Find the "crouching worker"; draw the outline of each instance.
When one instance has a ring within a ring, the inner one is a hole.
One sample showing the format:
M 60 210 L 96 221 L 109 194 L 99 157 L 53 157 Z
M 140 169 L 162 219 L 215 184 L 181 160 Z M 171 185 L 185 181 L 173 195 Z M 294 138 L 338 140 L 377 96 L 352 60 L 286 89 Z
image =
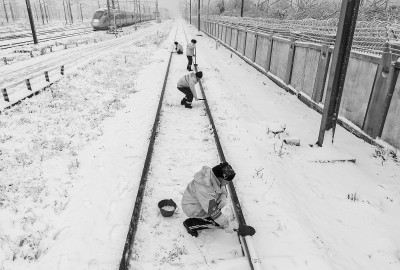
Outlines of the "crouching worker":
M 227 190 L 225 186 L 235 177 L 235 173 L 231 166 L 226 161 L 212 168 L 205 166 L 203 166 L 201 170 L 194 175 L 194 179 L 188 185 L 183 195 L 182 202 L 182 210 L 189 218 L 184 221 L 183 224 L 190 235 L 197 237 L 199 230 L 208 229 L 214 227 L 221 227 L 227 232 L 232 233 L 235 228 L 232 222 L 229 222 L 228 218 L 220 210 L 226 205 L 227 195 Z
M 174 45 L 174 51 L 178 54 L 183 54 L 183 46 L 177 42 L 175 40 Z
M 192 101 L 194 97 L 197 102 L 198 98 L 196 93 L 195 84 L 203 77 L 203 73 L 201 71 L 197 72 L 192 72 L 185 75 L 181 77 L 178 81 L 177 86 L 178 90 L 185 94 L 185 96 L 181 101 L 181 105 L 183 105 L 187 108 L 192 108 Z

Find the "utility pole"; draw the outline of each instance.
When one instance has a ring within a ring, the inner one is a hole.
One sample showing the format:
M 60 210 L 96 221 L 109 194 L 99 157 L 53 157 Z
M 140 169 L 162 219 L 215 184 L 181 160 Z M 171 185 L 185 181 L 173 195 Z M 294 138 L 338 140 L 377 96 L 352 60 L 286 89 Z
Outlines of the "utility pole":
M 48 24 L 49 19 L 48 16 L 48 11 L 47 11 L 45 2 L 43 2 L 43 6 L 45 17 Z
M 82 5 L 80 2 L 80 6 L 81 18 L 82 23 L 83 22 L 83 18 L 82 9 Z
M 70 13 L 70 19 L 72 25 L 73 23 L 73 16 L 71 6 L 70 0 L 68 0 L 69 11 Z
M 325 132 L 332 130 L 332 142 L 333 142 L 338 115 L 348 64 L 357 18 L 360 0 L 342 0 L 341 10 L 338 25 L 337 32 L 332 59 L 327 88 L 319 134 L 317 145 L 322 146 L 323 144 Z
M 241 17 L 243 17 L 244 4 L 244 0 L 242 0 L 241 11 Z
M 39 0 L 40 10 L 42 21 L 43 24 L 45 24 L 44 19 L 42 5 L 40 0 Z
M 66 24 L 68 23 L 67 18 L 65 4 L 64 0 L 63 1 L 63 5 L 64 13 Z
M 38 15 L 35 3 L 34 4 L 35 14 L 36 16 L 38 22 L 39 20 Z
M 200 0 L 198 0 L 198 13 L 197 11 L 198 17 L 198 32 L 200 32 Z
M 48 19 L 51 20 L 49 8 L 48 4 L 46 4 L 46 8 L 48 16 Z
M 5 2 L 4 1 L 4 0 L 3 1 L 4 12 L 6 17 L 7 23 L 9 22 L 7 11 Z
M 13 10 L 11 3 L 9 3 L 11 15 L 14 22 L 15 20 L 15 18 Z
M 189 4 L 190 16 L 189 15 L 190 25 L 191 23 L 191 10 L 192 12 L 191 5 L 191 0 L 190 0 Z
M 34 44 L 38 44 L 38 42 L 36 34 L 34 22 L 31 10 L 30 0 L 26 0 L 27 9 L 28 13 L 29 20 L 30 22 L 31 28 Z
M 158 7 L 158 0 L 156 0 L 156 8 L 155 12 L 156 20 L 157 23 L 161 23 L 161 20 Z

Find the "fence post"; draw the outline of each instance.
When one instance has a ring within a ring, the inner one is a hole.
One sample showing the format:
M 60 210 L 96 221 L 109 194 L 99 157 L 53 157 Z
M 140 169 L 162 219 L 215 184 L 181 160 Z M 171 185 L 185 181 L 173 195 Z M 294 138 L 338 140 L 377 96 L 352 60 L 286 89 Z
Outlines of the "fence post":
M 237 29 L 237 35 L 236 40 L 235 51 L 237 51 L 239 38 L 239 26 Z
M 45 71 L 44 73 L 46 81 L 49 82 L 50 82 L 48 71 Z
M 289 85 L 290 83 L 292 73 L 294 57 L 295 55 L 295 39 L 293 38 L 291 38 L 287 61 L 286 72 L 284 81 L 286 85 Z
M 322 45 L 319 58 L 317 69 L 312 96 L 312 100 L 318 103 L 322 101 L 324 86 L 325 88 L 325 81 L 328 73 L 328 69 L 330 60 L 330 56 L 329 49 L 328 45 Z
M 269 40 L 267 55 L 266 65 L 265 69 L 267 73 L 270 69 L 270 67 L 272 56 L 273 43 L 273 35 L 271 35 L 270 37 L 269 35 L 268 42 Z
M 64 65 L 62 65 L 61 68 L 61 75 L 64 75 Z
M 3 97 L 6 102 L 10 102 L 6 89 L 7 88 L 3 88 L 2 91 Z
M 230 27 L 230 34 L 231 32 L 230 37 L 229 46 L 232 47 L 232 39 L 233 29 L 234 28 Z
M 252 62 L 255 62 L 257 50 L 258 36 L 258 35 L 259 34 L 255 33 L 255 40 L 254 44 L 253 57 Z
M 226 39 L 228 28 L 227 24 L 225 27 L 225 34 L 224 39 L 224 43 L 226 43 Z
M 30 80 L 28 79 L 24 80 L 26 81 L 27 89 L 30 91 L 32 91 L 31 84 L 30 85 Z
M 245 56 L 246 52 L 247 38 L 247 27 L 244 32 L 245 33 L 244 38 L 244 46 L 242 55 Z
M 391 67 L 391 54 L 389 51 L 389 44 L 390 43 L 386 42 L 383 47 L 382 58 L 377 70 L 375 81 L 371 94 L 366 113 L 362 129 L 366 133 L 373 138 L 381 135 L 382 128 L 381 127 L 382 122 L 385 120 L 384 105 L 385 100 L 388 95 L 389 91 L 388 85 L 391 79 L 389 75 Z

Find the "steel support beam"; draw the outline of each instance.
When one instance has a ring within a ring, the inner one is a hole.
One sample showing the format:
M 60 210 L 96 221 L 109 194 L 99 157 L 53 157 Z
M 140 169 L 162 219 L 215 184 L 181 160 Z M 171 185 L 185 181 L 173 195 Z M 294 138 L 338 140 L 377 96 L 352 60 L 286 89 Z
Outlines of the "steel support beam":
M 317 145 L 322 146 L 324 141 L 325 132 L 332 130 L 332 143 L 333 141 L 336 124 L 339 111 L 340 105 L 347 69 L 357 18 L 360 0 L 342 0 L 341 11 L 337 31 L 336 39 L 333 53 L 331 66 L 330 70 L 326 96 L 324 106 Z

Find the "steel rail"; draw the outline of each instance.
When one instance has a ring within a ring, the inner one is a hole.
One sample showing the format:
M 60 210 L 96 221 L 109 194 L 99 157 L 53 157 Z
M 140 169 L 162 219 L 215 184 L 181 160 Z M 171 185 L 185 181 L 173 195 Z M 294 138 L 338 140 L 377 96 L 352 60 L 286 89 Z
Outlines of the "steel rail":
M 258 257 L 252 242 L 251 236 L 242 237 L 238 233 L 239 240 L 242 246 L 242 248 L 252 270 L 258 270 L 261 266 L 261 262 Z M 225 162 L 226 160 L 218 134 L 211 112 L 210 108 L 208 104 L 206 95 L 203 87 L 201 81 L 199 81 L 199 85 L 204 99 L 207 115 L 212 126 L 214 136 L 221 162 Z M 236 217 L 238 221 L 239 225 L 246 225 L 246 223 L 240 204 L 234 185 L 231 180 L 228 185 L 231 199 Z M 196 49 L 195 60 L 195 71 L 198 72 L 197 65 L 197 51 Z M 185 31 L 186 42 L 188 42 L 187 36 Z
M 48 37 L 41 39 L 38 40 L 41 42 L 54 40 L 63 39 L 69 37 L 78 36 L 93 32 L 95 32 L 92 30 L 90 31 L 86 31 L 82 32 L 74 33 L 63 35 L 52 37 Z M 0 44 L 0 49 L 6 49 L 11 48 L 28 45 L 33 44 L 33 41 L 20 41 L 22 42 L 17 42 L 9 44 L 1 45 Z
M 120 263 L 119 270 L 129 270 L 129 263 L 131 256 L 133 243 L 134 243 L 138 225 L 144 194 L 148 178 L 149 169 L 154 148 L 155 139 L 157 132 L 160 116 L 162 105 L 164 98 L 165 90 L 170 68 L 171 61 L 173 53 L 171 50 L 169 59 L 162 89 L 155 118 L 152 129 L 148 148 L 144 165 L 139 185 L 135 203 L 126 239 L 122 256 Z M 175 40 L 178 28 L 178 25 L 177 27 L 174 39 Z
M 47 68 L 33 73 L 23 80 L 18 81 L 14 82 L 0 82 L 0 90 L 5 89 L 9 90 L 10 88 L 14 88 L 17 86 L 22 84 L 28 79 L 30 80 L 39 78 L 39 77 L 43 76 L 45 71 L 50 72 L 58 69 L 63 66 L 64 68 L 73 64 L 77 61 L 73 58 L 68 61 L 64 61 L 63 64 L 57 64 Z M 39 93 L 61 79 L 64 76 L 60 76 L 59 78 L 49 83 L 45 86 L 39 89 L 33 90 L 17 100 L 9 101 L 8 105 L 0 109 L 0 114 L 5 110 L 10 108 L 18 104 L 23 100 Z M 111 48 L 109 44 L 104 44 L 103 47 L 91 50 L 90 52 L 86 54 L 86 58 L 90 58 L 94 56 L 103 50 Z M 17 92 L 21 91 L 18 90 L 8 94 L 9 98 Z
M 86 26 L 84 27 L 68 28 L 64 28 L 58 27 L 60 28 L 54 28 L 39 30 L 37 32 L 38 36 L 40 33 L 41 35 L 46 34 L 51 34 L 64 31 L 78 31 L 84 29 L 94 29 L 90 26 Z M 32 38 L 32 33 L 24 30 L 24 31 L 12 33 L 11 35 L 5 36 L 0 36 L 0 41 L 10 40 L 22 38 Z

